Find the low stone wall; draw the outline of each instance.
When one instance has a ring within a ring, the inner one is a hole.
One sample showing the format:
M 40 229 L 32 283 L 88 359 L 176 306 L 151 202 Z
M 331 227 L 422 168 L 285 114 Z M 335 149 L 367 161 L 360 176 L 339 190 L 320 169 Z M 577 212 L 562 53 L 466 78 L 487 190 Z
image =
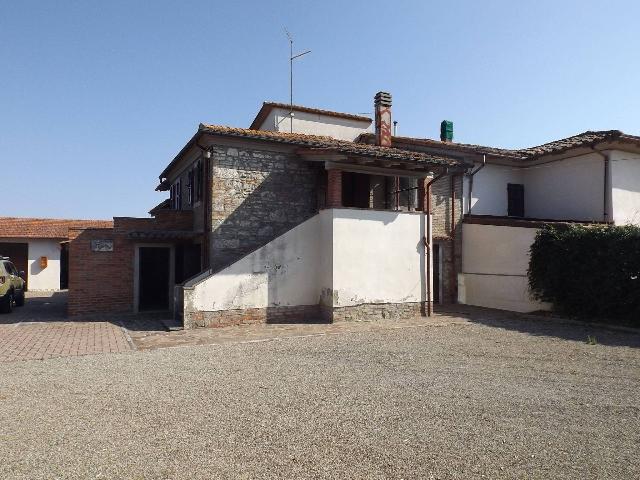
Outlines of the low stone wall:
M 291 323 L 304 323 L 319 322 L 323 320 L 319 305 L 300 305 L 298 306 L 272 307 L 260 308 L 226 310 L 216 311 L 206 311 L 186 312 L 184 319 L 184 328 L 189 329 L 199 327 L 222 327 L 236 325 L 266 323 L 270 324 Z
M 421 316 L 425 310 L 422 302 L 414 302 L 410 303 L 394 303 L 372 304 L 364 304 L 344 307 L 324 308 L 323 312 L 325 319 L 333 322 L 350 321 L 365 321 L 389 319 L 406 319 Z

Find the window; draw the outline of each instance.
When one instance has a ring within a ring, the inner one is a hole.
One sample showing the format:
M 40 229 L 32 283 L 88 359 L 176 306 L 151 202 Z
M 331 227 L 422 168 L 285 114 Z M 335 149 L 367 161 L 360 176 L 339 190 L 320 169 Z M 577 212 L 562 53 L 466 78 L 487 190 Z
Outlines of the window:
M 203 200 L 203 181 L 204 177 L 203 172 L 203 163 L 199 160 L 196 165 L 195 172 L 195 201 L 197 202 Z
M 172 209 L 176 210 L 180 210 L 182 207 L 181 184 L 180 179 L 170 187 L 170 204 Z
M 509 183 L 507 187 L 508 187 L 508 216 L 515 217 L 524 217 L 524 185 L 520 184 L 513 184 Z
M 187 182 L 188 206 L 193 206 L 194 202 L 194 193 L 195 195 L 194 186 L 194 182 L 195 170 L 191 169 L 188 173 L 187 178 L 188 178 Z

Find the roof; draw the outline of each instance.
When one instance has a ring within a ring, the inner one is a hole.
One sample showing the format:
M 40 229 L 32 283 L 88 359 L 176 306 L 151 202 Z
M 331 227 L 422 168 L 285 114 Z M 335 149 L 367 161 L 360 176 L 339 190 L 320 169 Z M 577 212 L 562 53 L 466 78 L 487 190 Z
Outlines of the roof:
M 264 102 L 260 110 L 251 124 L 249 128 L 255 130 L 259 129 L 273 108 L 277 108 L 328 116 L 365 122 L 371 123 L 372 119 L 369 117 L 353 114 L 332 111 L 296 105 L 292 105 L 283 103 L 271 102 Z
M 27 218 L 13 217 L 0 217 L 0 238 L 36 238 L 69 239 L 69 228 L 113 228 L 113 222 L 101 220 L 82 220 L 60 219 Z
M 199 132 L 231 137 L 252 139 L 326 150 L 330 150 L 336 153 L 348 154 L 368 157 L 385 160 L 396 160 L 412 162 L 420 164 L 433 164 L 445 166 L 458 166 L 462 164 L 460 160 L 430 153 L 418 152 L 389 147 L 380 146 L 335 139 L 331 137 L 293 133 L 236 128 L 214 125 L 200 124 Z
M 570 149 L 587 146 L 591 146 L 610 141 L 621 141 L 640 145 L 640 137 L 626 134 L 618 130 L 608 130 L 604 131 L 587 131 L 573 136 L 532 147 L 521 149 L 505 149 L 478 145 L 447 142 L 424 138 L 400 137 L 392 137 L 397 142 L 423 146 L 465 153 L 483 154 L 519 160 L 531 160 L 545 155 L 561 153 Z M 370 140 L 374 135 L 366 133 L 360 136 L 360 140 Z

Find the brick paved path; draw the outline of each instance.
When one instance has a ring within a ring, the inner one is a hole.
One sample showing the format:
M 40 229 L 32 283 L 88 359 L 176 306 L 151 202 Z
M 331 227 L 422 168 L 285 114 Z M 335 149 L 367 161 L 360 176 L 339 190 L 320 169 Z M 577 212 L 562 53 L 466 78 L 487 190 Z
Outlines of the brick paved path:
M 14 309 L 13 313 L 0 316 L 0 363 L 21 360 L 42 359 L 65 356 L 73 356 L 126 351 L 131 349 L 127 336 L 117 322 L 96 321 L 92 322 L 79 322 L 69 321 L 66 317 L 66 293 L 28 292 L 25 306 Z
M 106 322 L 66 323 L 57 323 L 25 323 L 9 325 L 0 325 L 0 362 L 36 359 L 43 359 L 62 356 L 73 356 L 114 352 L 123 352 L 131 349 L 124 331 L 118 326 Z

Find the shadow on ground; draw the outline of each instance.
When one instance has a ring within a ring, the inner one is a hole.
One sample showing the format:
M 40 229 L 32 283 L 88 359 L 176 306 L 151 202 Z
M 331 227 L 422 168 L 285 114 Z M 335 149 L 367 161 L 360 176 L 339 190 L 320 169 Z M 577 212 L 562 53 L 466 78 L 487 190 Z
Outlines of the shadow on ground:
M 585 343 L 591 335 L 598 344 L 613 346 L 622 346 L 636 348 L 640 348 L 640 333 L 636 331 L 627 331 L 615 330 L 615 327 L 610 328 L 557 317 L 549 317 L 478 307 L 462 305 L 444 305 L 436 309 L 436 314 L 459 317 L 473 323 L 481 324 L 490 327 L 519 332 L 538 337 L 554 337 L 566 340 L 576 341 Z
M 68 291 L 48 292 L 34 292 L 28 292 L 24 307 L 15 307 L 11 314 L 0 314 L 0 325 L 24 323 L 35 323 L 68 322 L 75 323 L 95 321 L 106 322 L 119 326 L 123 326 L 132 331 L 149 332 L 168 331 L 177 327 L 174 322 L 169 312 L 153 312 L 136 315 L 130 314 L 99 314 L 69 317 L 67 313 Z

